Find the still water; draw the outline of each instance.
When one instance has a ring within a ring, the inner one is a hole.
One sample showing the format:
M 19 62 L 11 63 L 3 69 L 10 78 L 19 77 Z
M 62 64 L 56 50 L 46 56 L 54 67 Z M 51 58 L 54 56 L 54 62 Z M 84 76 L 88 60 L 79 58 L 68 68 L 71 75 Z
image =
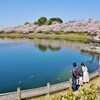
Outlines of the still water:
M 39 39 L 29 40 L 25 39 L 21 40 L 19 39 L 15 40 L 7 39 L 0 39 L 0 93 L 15 91 L 19 85 L 21 88 L 22 89 L 27 89 L 39 87 L 44 86 L 46 86 L 49 81 L 52 85 L 53 84 L 66 81 L 71 77 L 72 63 L 76 61 L 81 70 L 80 64 L 83 62 L 87 65 L 88 68 L 90 73 L 96 71 L 98 68 L 98 55 L 92 55 L 88 53 L 85 53 L 81 52 L 81 48 L 82 48 L 89 45 L 87 44 L 79 43 L 75 42 L 71 42 L 63 40 L 44 40 Z

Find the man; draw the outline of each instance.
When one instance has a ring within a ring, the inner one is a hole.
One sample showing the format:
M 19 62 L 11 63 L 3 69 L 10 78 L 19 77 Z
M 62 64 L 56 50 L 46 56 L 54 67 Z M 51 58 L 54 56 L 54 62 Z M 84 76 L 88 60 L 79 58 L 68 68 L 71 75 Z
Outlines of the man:
M 78 83 L 80 75 L 80 71 L 76 63 L 74 61 L 73 65 L 72 76 L 73 76 L 72 81 L 72 87 L 73 91 L 79 90 L 78 89 L 79 85 L 79 81 Z

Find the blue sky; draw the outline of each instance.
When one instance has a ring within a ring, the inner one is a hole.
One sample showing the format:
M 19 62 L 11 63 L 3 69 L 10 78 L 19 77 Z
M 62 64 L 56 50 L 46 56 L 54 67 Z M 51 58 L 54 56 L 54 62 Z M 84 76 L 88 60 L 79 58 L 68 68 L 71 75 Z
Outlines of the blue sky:
M 100 0 L 0 0 L 0 27 L 11 26 L 16 25 L 23 24 L 27 21 L 31 22 L 31 23 L 38 20 L 39 17 L 44 16 L 48 18 L 48 19 L 54 17 L 59 17 L 65 22 L 72 20 L 76 20 L 92 18 L 95 19 L 100 19 Z

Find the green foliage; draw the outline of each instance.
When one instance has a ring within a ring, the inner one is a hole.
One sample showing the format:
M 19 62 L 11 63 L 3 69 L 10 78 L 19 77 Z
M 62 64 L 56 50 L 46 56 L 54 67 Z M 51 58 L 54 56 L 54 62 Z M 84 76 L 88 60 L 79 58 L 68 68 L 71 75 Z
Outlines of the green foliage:
M 65 98 L 69 100 L 73 100 L 74 95 L 73 92 L 74 91 L 69 91 L 69 93 L 68 91 L 64 97 Z
M 44 51 L 48 50 L 47 49 L 47 46 L 46 46 L 39 44 L 38 46 L 39 50 Z
M 94 90 L 93 89 L 89 89 L 83 88 L 82 89 L 76 92 L 76 93 L 70 90 L 65 94 L 67 95 L 62 95 L 64 96 L 60 95 L 58 97 L 57 96 L 55 100 L 95 100 L 96 98 L 96 94 Z
M 51 25 L 52 24 L 52 20 L 48 20 L 48 25 Z
M 73 100 L 74 95 L 73 91 L 68 91 L 66 94 L 66 95 L 61 96 L 63 95 L 60 95 L 54 99 L 57 100 Z
M 38 33 L 45 33 L 42 31 L 37 31 L 39 32 L 35 32 Z
M 82 94 L 83 98 L 86 98 L 86 100 L 95 100 L 96 96 L 96 94 L 94 90 L 93 89 L 89 89 L 83 88 L 82 91 L 81 96 Z
M 61 35 L 65 33 L 62 31 L 51 31 L 54 33 L 58 35 Z
M 47 18 L 45 17 L 40 17 L 38 20 L 38 25 L 40 26 L 45 24 L 47 20 Z
M 48 21 L 47 18 L 43 16 L 44 17 L 40 17 L 37 22 L 36 20 L 34 23 L 35 25 L 39 25 L 40 26 L 46 24 L 47 25 L 51 25 L 53 21 L 60 22 L 58 23 L 63 23 L 62 19 L 60 18 L 50 18 Z
M 36 21 L 33 23 L 36 25 L 38 25 L 38 22 Z
M 45 50 L 49 49 L 53 51 L 57 51 L 61 49 L 60 47 L 53 47 L 49 45 L 50 46 L 47 46 L 39 44 L 38 46 L 39 50 L 43 51 L 47 51 Z
M 58 23 L 63 23 L 63 20 L 60 18 L 50 18 L 48 22 L 48 25 L 51 25 L 53 21 L 60 22 Z
M 46 34 L 55 34 L 60 35 L 65 33 L 61 31 L 51 31 L 49 32 L 43 32 Z
M 29 22 L 25 22 L 25 25 L 31 24 Z
M 34 33 L 34 31 L 29 31 L 29 33 Z

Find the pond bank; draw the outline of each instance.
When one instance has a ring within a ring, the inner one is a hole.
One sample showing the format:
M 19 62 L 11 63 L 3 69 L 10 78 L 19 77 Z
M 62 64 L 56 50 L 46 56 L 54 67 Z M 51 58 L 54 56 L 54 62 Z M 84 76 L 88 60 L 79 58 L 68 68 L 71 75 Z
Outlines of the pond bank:
M 91 37 L 90 36 L 86 34 L 85 35 L 83 34 L 84 35 L 77 34 L 79 33 L 75 34 L 74 33 L 66 34 L 58 34 L 60 35 L 56 34 L 49 34 L 39 33 L 35 34 L 35 33 L 26 34 L 12 33 L 7 34 L 9 33 L 0 33 L 0 38 L 15 38 L 13 39 L 18 38 L 27 38 L 32 39 L 36 38 L 43 39 L 63 39 L 73 41 L 87 42 L 88 42 L 88 41 Z

